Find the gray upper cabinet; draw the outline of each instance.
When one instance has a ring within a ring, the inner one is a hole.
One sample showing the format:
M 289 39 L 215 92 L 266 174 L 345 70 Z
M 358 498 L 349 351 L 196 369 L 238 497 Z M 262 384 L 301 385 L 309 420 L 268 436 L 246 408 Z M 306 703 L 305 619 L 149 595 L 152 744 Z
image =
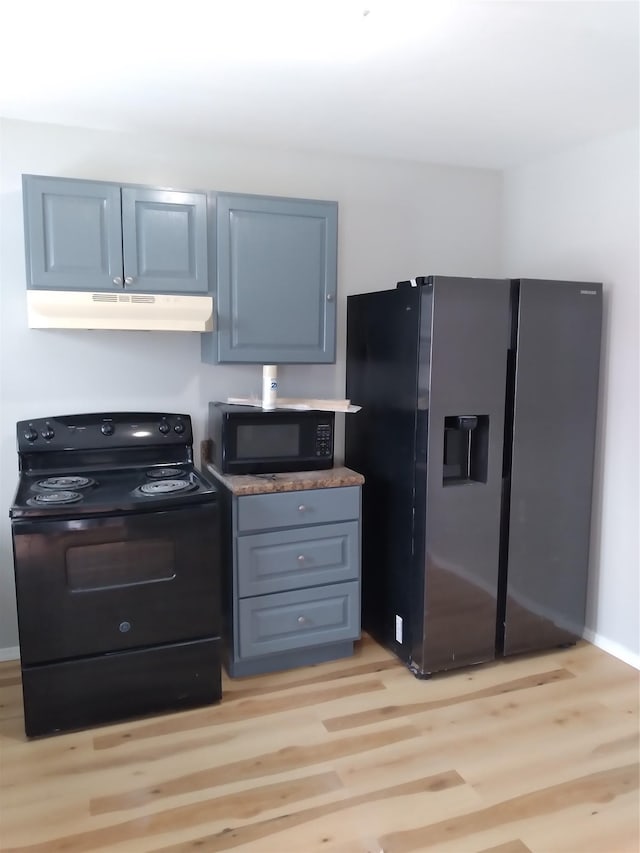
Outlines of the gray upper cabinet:
M 37 288 L 99 290 L 114 290 L 113 280 L 119 276 L 123 281 L 120 187 L 106 183 L 81 181 L 25 175 L 23 179 L 23 193 L 28 287 Z
M 207 207 L 206 194 L 154 189 L 143 189 L 122 187 L 122 225 L 125 285 L 132 285 L 141 290 L 157 292 L 176 292 L 207 293 L 209 289 L 207 266 Z
M 203 336 L 203 357 L 205 361 L 260 363 L 330 363 L 335 361 L 336 294 L 337 278 L 337 202 L 332 202 L 231 194 L 216 194 L 217 333 Z
M 109 291 L 127 289 L 152 292 L 205 293 L 209 290 L 207 263 L 207 213 L 206 194 L 121 186 L 103 182 L 24 175 L 23 182 L 28 287 L 70 290 Z

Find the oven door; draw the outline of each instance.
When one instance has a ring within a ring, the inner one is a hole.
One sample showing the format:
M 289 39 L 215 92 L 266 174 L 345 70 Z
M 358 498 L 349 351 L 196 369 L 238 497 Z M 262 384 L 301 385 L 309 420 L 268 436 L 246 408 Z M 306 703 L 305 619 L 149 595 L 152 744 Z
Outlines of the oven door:
M 21 655 L 23 665 L 65 659 L 219 635 L 219 537 L 217 504 L 213 502 L 181 509 L 75 520 L 16 521 L 12 527 Z

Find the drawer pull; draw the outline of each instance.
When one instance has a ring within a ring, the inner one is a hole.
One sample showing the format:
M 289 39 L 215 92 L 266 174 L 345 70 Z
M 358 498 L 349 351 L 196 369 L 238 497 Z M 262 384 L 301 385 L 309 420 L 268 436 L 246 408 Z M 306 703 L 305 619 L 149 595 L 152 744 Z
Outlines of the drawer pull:
M 307 619 L 303 616 L 302 615 L 297 618 L 297 623 L 302 625 L 307 623 Z
M 298 506 L 298 511 L 303 512 L 306 510 L 306 506 L 303 504 L 302 504 Z
M 303 563 L 305 560 L 305 556 L 303 555 L 299 555 L 297 558 L 297 559 L 299 563 Z

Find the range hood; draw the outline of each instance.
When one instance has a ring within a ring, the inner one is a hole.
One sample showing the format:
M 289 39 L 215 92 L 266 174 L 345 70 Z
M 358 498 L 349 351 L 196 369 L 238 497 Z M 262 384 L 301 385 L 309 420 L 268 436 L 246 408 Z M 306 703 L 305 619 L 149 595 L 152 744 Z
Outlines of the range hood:
M 187 331 L 204 332 L 213 330 L 213 300 L 211 296 L 195 296 L 159 294 L 40 290 L 27 290 L 28 328 L 96 329 L 166 331 Z

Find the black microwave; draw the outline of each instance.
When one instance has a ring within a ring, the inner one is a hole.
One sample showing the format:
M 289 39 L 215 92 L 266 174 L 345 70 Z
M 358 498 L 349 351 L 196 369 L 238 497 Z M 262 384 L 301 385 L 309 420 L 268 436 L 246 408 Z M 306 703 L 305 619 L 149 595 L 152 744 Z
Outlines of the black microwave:
M 312 410 L 297 410 L 283 409 L 265 410 L 256 407 L 214 403 L 209 403 L 209 436 L 212 441 L 212 462 L 219 471 L 228 474 L 258 474 L 327 469 L 333 467 L 335 413 Z

